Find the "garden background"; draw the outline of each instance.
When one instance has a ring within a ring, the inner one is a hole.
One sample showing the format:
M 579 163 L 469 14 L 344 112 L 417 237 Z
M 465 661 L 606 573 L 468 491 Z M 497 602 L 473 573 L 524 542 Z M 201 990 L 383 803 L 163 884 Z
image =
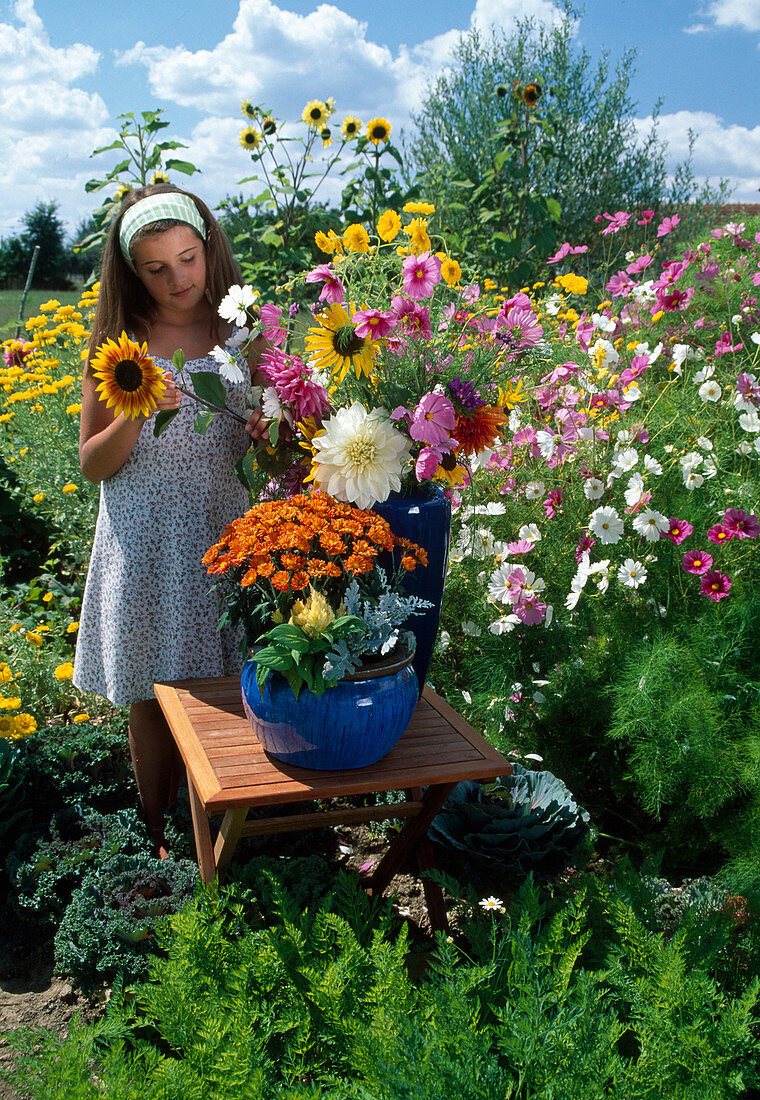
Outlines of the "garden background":
M 250 282 L 290 320 L 291 346 L 299 349 L 320 290 L 303 278 L 317 264 L 350 262 L 363 228 L 375 238 L 380 215 L 398 214 L 398 247 L 412 253 L 427 241 L 449 261 L 445 290 L 474 343 L 497 332 L 501 352 L 488 383 L 505 415 L 499 438 L 446 487 L 455 504 L 450 572 L 431 682 L 477 729 L 543 784 L 510 792 L 519 812 L 504 831 L 496 860 L 484 858 L 477 832 L 440 850 L 453 934 L 431 941 L 422 912 L 363 899 L 354 871 L 336 871 L 341 851 L 379 838 L 327 838 L 319 848 L 245 848 L 224 890 L 198 890 L 183 801 L 174 814 L 172 861 L 151 860 L 129 771 L 123 712 L 71 688 L 71 663 L 98 494 L 78 473 L 77 436 L 82 361 L 97 285 L 87 280 L 121 189 L 162 175 L 197 188 L 194 162 L 161 110 L 127 113 L 97 157 L 88 191 L 104 201 L 79 229 L 71 251 L 55 204 L 37 204 L 1 249 L 8 284 L 20 283 L 36 243 L 42 289 L 19 332 L 8 317 L 0 431 L 2 538 L 0 817 L 8 959 L 20 974 L 35 941 L 86 996 L 96 1022 L 12 1040 L 19 1053 L 14 1087 L 22 1094 L 343 1097 L 751 1096 L 758 1087 L 759 707 L 757 559 L 760 422 L 759 220 L 727 209 L 728 188 L 698 181 L 689 157 L 672 173 L 656 129 L 642 142 L 633 120 L 629 63 L 593 66 L 577 45 L 570 16 L 548 28 L 532 23 L 462 38 L 452 66 L 430 84 L 410 131 L 400 141 L 384 113 L 355 117 L 328 98 L 305 102 L 302 117 L 281 118 L 267 104 L 244 99 L 236 140 L 252 159 L 241 193 L 224 197 L 218 209 Z M 525 829 L 528 809 L 544 811 L 539 829 Z

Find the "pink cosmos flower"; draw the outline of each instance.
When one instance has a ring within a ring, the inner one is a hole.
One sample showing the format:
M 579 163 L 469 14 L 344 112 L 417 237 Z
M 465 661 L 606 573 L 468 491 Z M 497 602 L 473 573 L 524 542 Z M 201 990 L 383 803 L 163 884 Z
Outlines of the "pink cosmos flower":
M 606 288 L 613 298 L 620 296 L 624 297 L 628 295 L 635 284 L 628 274 L 624 271 L 619 271 L 612 276 L 606 285 Z
M 707 531 L 707 538 L 712 542 L 716 544 L 724 543 L 729 541 L 734 537 L 734 533 L 725 528 L 721 524 L 717 524 Z
M 663 237 L 669 234 L 679 224 L 681 219 L 678 215 L 674 215 L 665 217 L 658 227 L 656 234 L 657 238 Z
M 652 220 L 654 216 L 654 210 L 646 210 L 641 212 L 641 218 L 637 222 L 638 225 L 645 225 L 649 224 Z
M 342 282 L 330 264 L 320 264 L 305 276 L 306 283 L 325 282 L 318 299 L 324 301 L 330 303 L 342 303 L 345 298 L 345 292 Z
M 670 539 L 675 545 L 679 545 L 689 536 L 693 533 L 693 526 L 687 521 L 672 517 L 669 519 L 670 527 L 669 531 L 663 533 L 662 537 Z
M 269 342 L 279 347 L 284 346 L 287 338 L 287 330 L 283 322 L 283 312 L 280 307 L 269 304 L 265 304 L 260 307 L 263 334 Z
M 411 298 L 418 300 L 430 297 L 434 288 L 441 280 L 441 261 L 427 251 L 419 255 L 411 254 L 404 259 L 402 266 L 403 291 Z
M 659 289 L 656 294 L 657 307 L 667 312 L 673 312 L 677 310 L 682 310 L 686 308 L 694 294 L 694 288 L 690 287 L 683 291 L 676 289 L 672 289 L 668 292 Z
M 517 292 L 514 296 L 502 303 L 501 312 L 504 316 L 511 308 L 531 309 L 531 302 L 529 296 L 523 292 Z
M 601 217 L 608 219 L 608 225 L 601 231 L 603 235 L 609 235 L 613 233 L 617 233 L 626 227 L 632 215 L 619 211 L 612 215 L 606 212 Z
M 3 355 L 5 363 L 8 368 L 15 367 L 22 367 L 32 350 L 32 343 L 23 339 L 16 340 L 12 349 L 8 347 L 4 348 Z
M 356 333 L 361 338 L 379 339 L 388 336 L 398 324 L 398 316 L 392 311 L 383 313 L 375 309 L 368 309 L 355 312 L 352 319 Z
M 755 376 L 746 372 L 742 372 L 737 379 L 737 392 L 743 397 L 745 401 L 757 406 L 760 402 L 760 387 Z
M 723 529 L 732 536 L 740 539 L 757 537 L 760 532 L 760 525 L 757 517 L 753 514 L 748 514 L 744 510 L 731 508 L 727 510 L 721 522 Z
M 692 550 L 687 552 L 683 555 L 682 566 L 683 570 L 689 573 L 700 575 L 705 574 L 710 570 L 713 564 L 712 556 L 706 552 Z
M 456 421 L 456 414 L 453 404 L 445 395 L 433 392 L 424 395 L 416 407 L 414 411 L 409 429 L 410 436 L 417 441 L 422 441 L 433 446 L 439 446 L 446 443 L 449 450 L 448 442 Z
M 501 335 L 506 338 L 512 350 L 521 350 L 537 346 L 543 335 L 543 328 L 538 322 L 532 310 L 513 306 L 502 320 Z
M 626 270 L 629 275 L 641 274 L 653 261 L 653 257 L 648 253 L 636 259 L 627 266 Z
M 522 598 L 514 603 L 514 612 L 522 622 L 528 625 L 536 625 L 544 621 L 547 609 L 547 605 L 540 600 L 537 596 L 529 596 Z
M 588 245 L 576 246 L 572 246 L 565 241 L 559 248 L 555 255 L 547 259 L 546 263 L 557 263 L 569 255 L 573 255 L 582 254 L 588 251 Z
M 537 544 L 533 541 L 525 539 L 521 539 L 516 541 L 507 543 L 506 548 L 508 554 L 521 556 L 530 552 Z M 521 571 L 517 571 L 521 573 L 522 582 L 524 583 L 524 577 Z
M 442 453 L 434 447 L 428 446 L 424 446 L 420 451 L 415 464 L 415 472 L 418 481 L 429 480 L 434 476 L 442 458 Z
M 700 590 L 701 594 L 716 602 L 728 596 L 732 583 L 729 577 L 716 569 L 706 573 L 701 577 Z
M 731 344 L 731 338 L 730 334 L 727 330 L 719 338 L 715 346 L 715 355 L 720 356 L 744 349 L 744 345 L 740 342 L 734 345 Z
M 397 294 L 392 300 L 391 305 L 393 311 L 401 323 L 402 331 L 413 339 L 430 339 L 432 334 L 429 311 L 426 307 Z
M 563 492 L 561 488 L 557 488 L 549 491 L 547 497 L 543 502 L 543 507 L 546 514 L 549 519 L 553 519 L 557 512 L 561 510 L 563 499 Z
M 596 545 L 596 541 L 590 534 L 586 533 L 580 537 L 580 539 L 575 551 L 575 560 L 579 565 L 585 553 L 589 553 L 593 546 Z

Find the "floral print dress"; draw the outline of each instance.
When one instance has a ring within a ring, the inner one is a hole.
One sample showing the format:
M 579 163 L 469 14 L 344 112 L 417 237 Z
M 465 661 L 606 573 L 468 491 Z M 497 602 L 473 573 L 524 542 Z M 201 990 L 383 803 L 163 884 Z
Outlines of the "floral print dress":
M 193 426 L 199 406 L 185 397 L 179 413 L 160 437 L 153 436 L 155 414 L 146 421 L 127 460 L 113 476 L 102 482 L 99 512 L 80 619 L 73 682 L 80 689 L 106 696 L 116 706 L 154 698 L 153 681 L 220 676 L 241 671 L 240 632 L 218 628 L 220 609 L 201 558 L 229 523 L 249 509 L 248 494 L 236 477 L 234 466 L 251 442 L 241 423 L 223 415 L 216 416 L 204 436 L 196 433 Z M 243 416 L 250 380 L 237 383 L 224 382 L 227 406 Z M 187 369 L 219 372 L 219 364 L 210 356 L 187 362 Z M 155 357 L 156 365 L 175 374 L 171 361 Z

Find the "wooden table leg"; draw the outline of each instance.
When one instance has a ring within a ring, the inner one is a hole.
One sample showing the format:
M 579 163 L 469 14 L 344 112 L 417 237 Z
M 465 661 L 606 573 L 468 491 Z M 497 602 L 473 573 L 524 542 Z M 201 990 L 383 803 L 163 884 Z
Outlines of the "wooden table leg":
M 405 858 L 416 850 L 419 842 L 425 838 L 430 823 L 443 805 L 456 785 L 456 781 L 429 786 L 422 800 L 424 806 L 417 815 L 408 819 L 401 831 L 392 841 L 387 851 L 366 884 L 375 893 L 383 893 Z
M 224 815 L 214 849 L 217 872 L 221 874 L 230 861 L 248 813 L 248 807 L 239 807 L 228 810 Z
M 214 848 L 212 843 L 208 816 L 194 786 L 188 769 L 187 775 L 189 796 L 198 863 L 203 884 L 209 884 L 214 881 L 216 870 Z
M 428 877 L 425 872 L 438 868 L 432 843 L 426 832 L 417 843 L 415 850 L 416 859 L 421 879 L 431 927 L 435 931 L 449 932 L 449 928 L 443 893 L 440 885 Z M 408 793 L 408 797 L 416 801 L 421 801 L 425 798 L 422 788 L 413 788 Z

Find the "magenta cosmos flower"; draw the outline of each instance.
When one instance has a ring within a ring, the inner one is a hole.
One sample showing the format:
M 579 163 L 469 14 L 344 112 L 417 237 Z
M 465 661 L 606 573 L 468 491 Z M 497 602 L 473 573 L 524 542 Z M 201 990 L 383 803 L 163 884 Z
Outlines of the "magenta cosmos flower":
M 659 238 L 667 235 L 674 230 L 676 226 L 680 223 L 680 218 L 677 214 L 672 216 L 666 216 L 657 228 L 656 235 Z
M 747 514 L 743 509 L 731 509 L 727 510 L 721 522 L 722 529 L 731 536 L 741 539 L 757 537 L 760 532 L 760 525 L 757 517 L 753 514 Z
M 734 534 L 720 524 L 717 524 L 707 531 L 707 538 L 712 542 L 716 544 L 726 543 L 734 537 Z
M 342 304 L 346 295 L 343 284 L 330 264 L 320 264 L 305 276 L 306 283 L 324 282 L 323 286 L 318 299 L 333 304 Z
M 430 339 L 432 335 L 431 325 L 429 312 L 425 306 L 421 306 L 402 295 L 396 295 L 392 300 L 391 306 L 396 316 L 401 323 L 402 329 L 406 335 L 413 339 Z
M 427 251 L 418 255 L 411 254 L 404 259 L 402 266 L 403 291 L 411 298 L 419 300 L 430 297 L 434 288 L 441 280 L 441 262 Z
M 547 605 L 536 596 L 528 596 L 522 598 L 514 603 L 514 613 L 525 625 L 536 625 L 544 621 L 547 609 Z
M 662 537 L 670 539 L 675 545 L 679 545 L 689 536 L 693 533 L 693 526 L 687 521 L 678 519 L 674 517 L 669 517 L 670 529 L 666 532 L 662 532 Z
M 363 338 L 368 337 L 375 340 L 388 336 L 394 329 L 398 323 L 398 318 L 394 312 L 381 312 L 375 309 L 368 309 L 355 312 L 352 319 L 357 336 Z
M 690 573 L 700 575 L 705 574 L 709 571 L 713 564 L 713 560 L 710 554 L 706 552 L 692 550 L 687 552 L 683 556 L 683 570 Z
M 706 573 L 701 577 L 700 592 L 712 600 L 716 602 L 724 598 L 728 595 L 732 583 L 729 577 L 717 570 L 713 570 Z
M 277 346 L 283 346 L 287 338 L 287 330 L 283 322 L 283 311 L 279 306 L 264 303 L 261 307 L 261 317 L 263 334 L 268 341 Z
M 425 394 L 414 410 L 410 424 L 409 433 L 412 438 L 433 446 L 448 445 L 450 434 L 456 423 L 456 413 L 452 402 L 442 394 L 432 392 Z

